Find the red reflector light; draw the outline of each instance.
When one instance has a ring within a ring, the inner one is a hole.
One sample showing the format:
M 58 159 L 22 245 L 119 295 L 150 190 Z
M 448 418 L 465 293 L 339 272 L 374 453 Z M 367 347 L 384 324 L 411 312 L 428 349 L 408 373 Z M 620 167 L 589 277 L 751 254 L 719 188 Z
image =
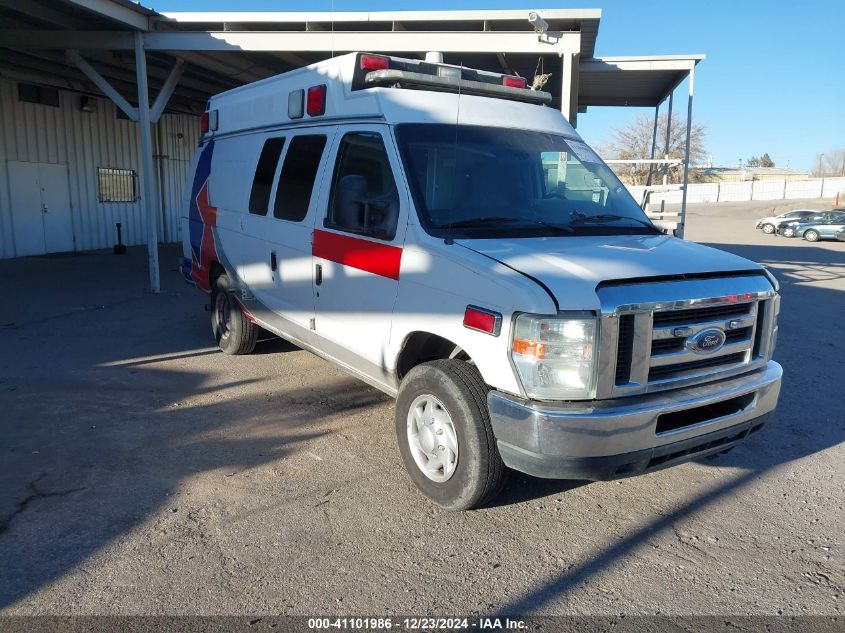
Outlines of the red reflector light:
M 209 112 L 204 112 L 201 116 L 201 133 L 204 134 L 208 133 L 209 129 Z
M 473 306 L 467 306 L 462 324 L 469 329 L 473 329 L 497 336 L 498 336 L 501 328 L 501 314 L 481 308 Z
M 306 111 L 309 116 L 315 116 L 324 115 L 326 108 L 326 84 L 308 87 L 306 99 Z
M 390 60 L 388 57 L 377 55 L 371 55 L 365 54 L 360 57 L 360 68 L 363 70 L 379 70 L 388 69 L 390 64 Z
M 503 76 L 503 85 L 506 87 L 523 89 L 526 88 L 526 79 L 522 77 L 514 76 Z

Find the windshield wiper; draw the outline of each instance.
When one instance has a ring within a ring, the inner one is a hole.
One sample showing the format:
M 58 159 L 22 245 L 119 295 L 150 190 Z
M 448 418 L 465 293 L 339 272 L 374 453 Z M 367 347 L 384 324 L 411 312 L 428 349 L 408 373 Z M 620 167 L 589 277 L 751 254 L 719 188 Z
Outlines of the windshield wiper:
M 518 218 L 498 216 L 486 216 L 462 220 L 443 225 L 437 227 L 442 229 L 453 228 L 466 228 L 494 226 L 498 224 L 521 224 L 527 226 L 536 225 L 566 233 L 572 233 L 574 229 L 565 225 L 557 225 L 530 218 Z
M 641 220 L 641 219 L 613 214 L 603 214 L 588 216 L 575 212 L 576 217 L 573 217 L 570 222 L 570 226 L 576 226 L 594 223 L 601 223 L 622 220 L 629 220 L 637 223 L 643 226 L 661 233 L 663 233 L 659 228 L 649 221 Z

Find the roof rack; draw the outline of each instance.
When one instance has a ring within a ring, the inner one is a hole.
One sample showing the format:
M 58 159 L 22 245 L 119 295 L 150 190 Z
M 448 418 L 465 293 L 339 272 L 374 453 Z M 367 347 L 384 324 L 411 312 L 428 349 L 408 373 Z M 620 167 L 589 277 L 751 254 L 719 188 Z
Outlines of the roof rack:
M 476 95 L 520 101 L 541 105 L 549 105 L 552 100 L 551 94 L 526 88 L 526 78 L 513 75 L 499 74 L 462 67 L 365 53 L 358 53 L 352 84 L 352 91 L 375 87 L 388 87 L 429 90 Z

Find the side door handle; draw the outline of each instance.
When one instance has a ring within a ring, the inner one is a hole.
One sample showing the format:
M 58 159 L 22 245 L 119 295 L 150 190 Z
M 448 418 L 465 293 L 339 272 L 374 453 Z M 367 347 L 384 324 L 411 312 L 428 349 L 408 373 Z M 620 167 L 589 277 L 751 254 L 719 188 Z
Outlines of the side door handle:
M 277 269 L 277 261 L 276 252 L 272 251 L 270 255 L 270 263 L 271 269 L 274 273 Z
M 321 285 L 322 283 L 323 278 L 322 273 L 322 265 L 320 264 L 316 264 L 315 282 L 317 286 Z

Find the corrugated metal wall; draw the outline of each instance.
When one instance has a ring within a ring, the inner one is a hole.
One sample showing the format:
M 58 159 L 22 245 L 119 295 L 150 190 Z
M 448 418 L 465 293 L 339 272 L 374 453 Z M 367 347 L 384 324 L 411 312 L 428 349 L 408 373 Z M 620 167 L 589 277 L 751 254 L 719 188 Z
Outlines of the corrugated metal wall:
M 135 123 L 117 117 L 116 108 L 107 98 L 93 99 L 95 111 L 82 112 L 79 94 L 60 91 L 60 108 L 18 101 L 17 83 L 0 78 L 0 259 L 16 256 L 13 227 L 15 202 L 12 198 L 7 161 L 20 161 L 67 164 L 76 250 L 108 248 L 115 243 L 115 222 L 122 222 L 124 242 L 131 245 L 146 243 L 146 221 L 144 208 L 140 200 L 134 203 L 100 203 L 98 197 L 97 167 L 108 167 L 138 170 L 138 137 Z M 159 239 L 163 241 L 180 240 L 178 219 L 187 170 L 198 141 L 199 121 L 194 116 L 165 114 L 153 129 L 156 177 L 159 183 L 158 202 L 163 207 L 159 220 Z

